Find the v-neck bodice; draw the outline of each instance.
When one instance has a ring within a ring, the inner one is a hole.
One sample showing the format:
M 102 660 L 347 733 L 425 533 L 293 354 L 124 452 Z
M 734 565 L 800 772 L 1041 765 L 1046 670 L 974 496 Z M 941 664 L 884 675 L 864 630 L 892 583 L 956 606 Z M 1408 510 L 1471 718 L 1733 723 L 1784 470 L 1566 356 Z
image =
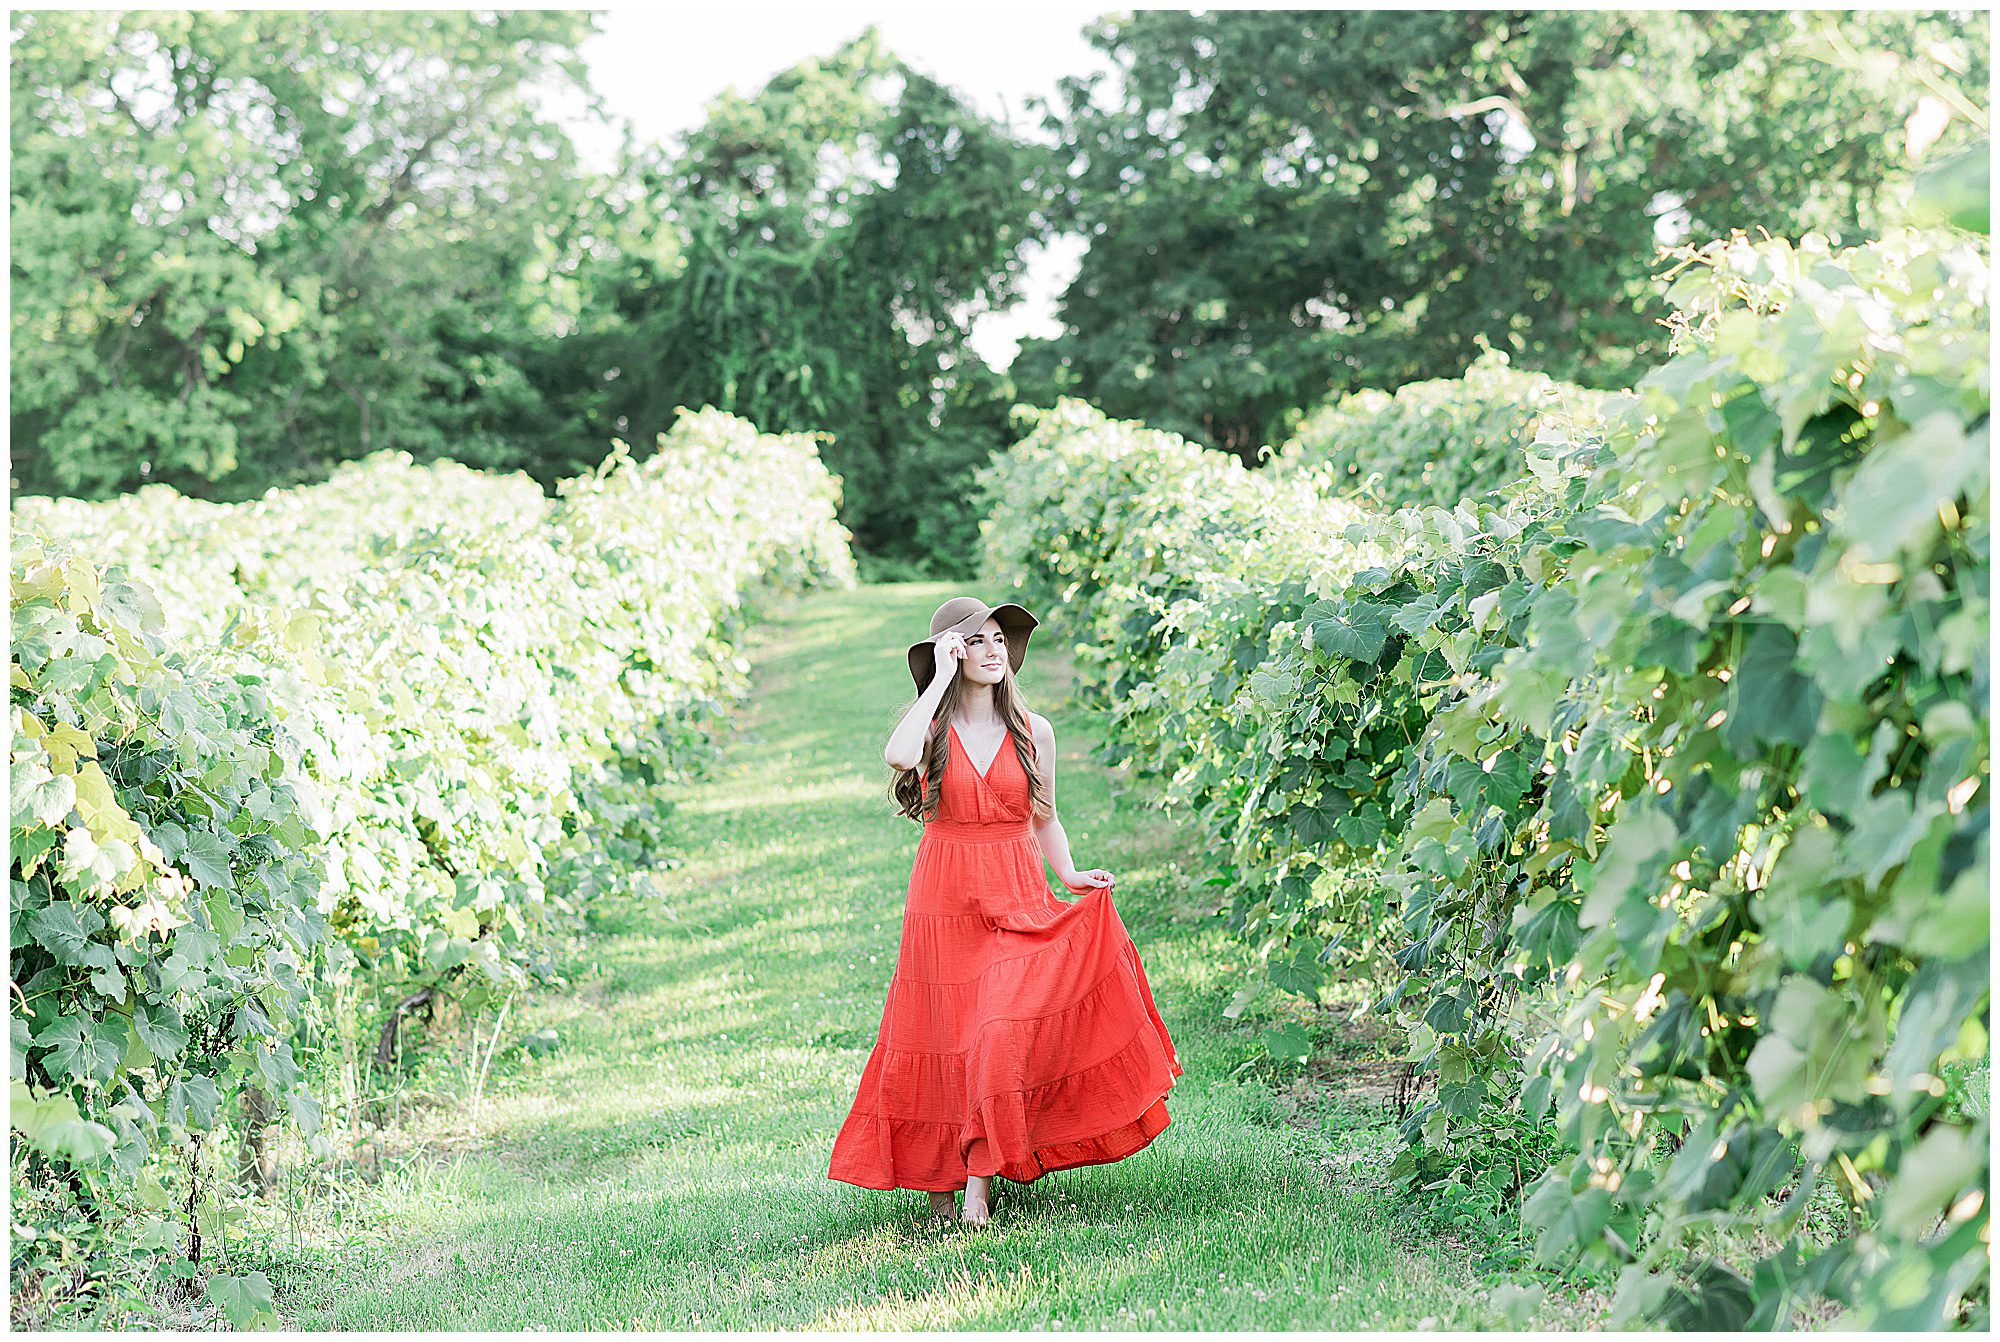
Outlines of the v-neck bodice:
M 1011 734 L 1003 732 L 1003 742 L 984 770 L 973 764 L 974 771 L 983 781 L 988 778 L 1001 752 L 1011 745 Z M 948 724 L 948 731 L 957 738 L 961 751 L 970 763 L 971 759 L 969 750 L 966 746 L 961 735 L 956 733 L 955 724 Z
M 1031 834 L 1026 824 L 1030 809 L 1028 782 L 1010 732 L 982 775 L 953 725 L 948 724 L 946 768 L 941 783 L 938 811 L 925 830 L 942 835 L 984 838 L 1019 837 Z

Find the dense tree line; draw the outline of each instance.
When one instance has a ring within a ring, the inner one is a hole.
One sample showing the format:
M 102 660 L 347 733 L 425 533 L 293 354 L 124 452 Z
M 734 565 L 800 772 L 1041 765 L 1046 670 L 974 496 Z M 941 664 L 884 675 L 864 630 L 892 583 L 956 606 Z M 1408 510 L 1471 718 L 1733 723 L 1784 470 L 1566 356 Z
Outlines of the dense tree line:
M 961 502 L 970 472 L 1010 440 L 1008 407 L 1069 394 L 1251 458 L 1309 407 L 1351 389 L 1461 373 L 1485 339 L 1522 367 L 1605 387 L 1627 382 L 1661 340 L 1648 299 L 1656 236 L 1864 229 L 1910 163 L 1905 130 L 1932 103 L 1984 105 L 1986 15 L 1608 12 L 1143 12 L 1089 29 L 1117 76 L 1071 80 L 1043 116 L 1051 144 L 993 120 L 883 47 L 873 32 L 710 106 L 705 124 L 665 145 L 628 143 L 609 173 L 588 171 L 541 90 L 589 91 L 577 48 L 595 21 L 588 13 L 208 12 L 139 15 L 41 11 L 13 18 L 13 475 L 16 490 L 101 497 L 157 480 L 209 499 L 248 498 L 383 447 L 529 473 L 546 486 L 600 459 L 614 435 L 646 453 L 676 406 L 718 405 L 774 430 L 823 430 L 858 549 L 875 564 L 952 572 L 971 552 L 977 524 Z M 1079 231 L 1090 247 L 1059 311 L 1065 330 L 996 371 L 967 344 L 975 319 L 1018 298 L 1024 243 Z
M 1601 386 L 1624 386 L 1664 348 L 1654 271 L 1657 225 L 1674 242 L 1760 227 L 1782 237 L 1814 228 L 1853 238 L 1877 225 L 1884 188 L 1907 170 L 1903 126 L 1926 96 L 1986 101 L 1986 15 L 1632 11 L 1147 11 L 1088 30 L 1119 76 L 1069 81 L 1051 119 L 1067 169 L 1056 222 L 1091 239 L 1081 270 L 1062 301 L 1063 336 L 1026 347 L 1013 372 L 1043 405 L 1058 392 L 1246 456 L 1284 436 L 1297 410 L 1336 392 L 1461 374 L 1487 339 L 1521 367 Z M 1948 143 L 1974 133 L 1958 122 Z
M 479 18 L 465 12 L 40 13 L 16 15 L 12 89 L 13 474 L 23 490 L 100 497 L 156 480 L 214 499 L 253 496 L 271 485 L 323 479 L 335 464 L 386 446 L 481 466 L 522 465 L 539 443 L 567 435 L 536 374 L 575 316 L 578 293 L 565 281 L 590 238 L 589 192 L 568 137 L 528 90 L 537 80 L 581 84 L 576 48 L 588 16 L 529 11 Z
M 585 439 L 645 432 L 681 406 L 709 403 L 752 417 L 765 431 L 826 431 L 825 456 L 846 484 L 844 520 L 877 556 L 906 559 L 965 550 L 976 537 L 975 518 L 940 502 L 963 495 L 969 473 L 1007 439 L 1012 389 L 967 344 L 975 314 L 1008 306 L 1018 295 L 1022 243 L 1043 233 L 1031 148 L 967 107 L 958 95 L 884 52 L 872 31 L 828 57 L 783 72 L 752 97 L 723 96 L 711 105 L 706 123 L 671 151 L 650 150 L 633 165 L 640 197 L 620 216 L 627 236 L 666 235 L 678 243 L 672 255 L 635 249 L 615 273 L 599 273 L 591 329 L 577 343 Z

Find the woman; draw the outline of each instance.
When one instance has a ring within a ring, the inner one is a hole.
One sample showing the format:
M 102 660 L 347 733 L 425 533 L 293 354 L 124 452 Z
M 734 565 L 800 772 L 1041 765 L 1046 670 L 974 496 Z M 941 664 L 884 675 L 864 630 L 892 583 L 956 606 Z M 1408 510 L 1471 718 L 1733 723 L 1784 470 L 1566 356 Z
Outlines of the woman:
M 1036 618 L 1020 606 L 956 597 L 937 608 L 927 637 L 909 646 L 908 663 L 919 692 L 884 746 L 900 813 L 926 822 L 910 880 L 899 949 L 876 1041 L 832 1150 L 829 1178 L 869 1188 L 927 1189 L 937 1215 L 956 1215 L 955 1190 L 964 1188 L 963 1221 L 979 1227 L 989 1220 L 993 1179 L 1030 1182 L 1051 1170 L 1116 1161 L 1143 1148 L 1170 1123 L 1163 1099 L 1182 1070 L 1135 948 L 1112 903 L 1109 871 L 1076 871 L 1054 805 L 1054 738 L 1049 721 L 1024 709 L 1016 680 Z M 1044 858 L 1078 900 L 1066 903 L 1051 891 L 1041 871 Z

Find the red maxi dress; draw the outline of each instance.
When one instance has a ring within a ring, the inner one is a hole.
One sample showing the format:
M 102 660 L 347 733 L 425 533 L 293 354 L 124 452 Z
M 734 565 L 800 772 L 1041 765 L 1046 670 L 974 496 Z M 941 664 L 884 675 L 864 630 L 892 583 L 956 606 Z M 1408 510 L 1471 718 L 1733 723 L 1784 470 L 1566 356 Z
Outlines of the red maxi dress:
M 949 726 L 948 756 L 936 816 L 924 826 L 910 880 L 898 954 L 874 1047 L 864 1066 L 856 1097 L 833 1143 L 828 1178 L 872 1189 L 963 1189 L 970 1174 L 1027 1183 L 1052 1170 L 1113 1162 L 1139 1151 L 1170 1124 L 1164 1098 L 1183 1071 L 1134 946 L 1105 888 L 1094 888 L 1071 903 L 1056 897 L 1043 875 L 1043 856 L 1033 835 L 1027 777 L 1009 739 L 982 776 Z

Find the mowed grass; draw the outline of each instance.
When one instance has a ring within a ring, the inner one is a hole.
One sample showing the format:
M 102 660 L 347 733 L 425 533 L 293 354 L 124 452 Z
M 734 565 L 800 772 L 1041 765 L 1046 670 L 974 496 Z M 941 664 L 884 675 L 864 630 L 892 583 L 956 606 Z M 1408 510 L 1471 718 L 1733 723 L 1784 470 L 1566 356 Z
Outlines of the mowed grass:
M 902 583 L 797 598 L 780 606 L 749 643 L 756 684 L 712 777 L 680 790 L 675 816 L 685 861 L 657 874 L 658 900 L 609 908 L 572 974 L 578 991 L 515 1008 L 521 1031 L 552 1025 L 562 1041 L 555 1053 L 496 1062 L 477 1141 L 378 1184 L 342 1219 L 371 1227 L 339 1244 L 308 1240 L 273 1266 L 284 1324 L 301 1329 L 1326 1329 L 1499 1326 L 1463 1250 L 1425 1237 L 1371 1180 L 1335 1182 L 1337 1132 L 1291 1124 L 1267 1083 L 1236 1070 L 1255 1055 L 1256 1024 L 1223 1019 L 1243 955 L 1212 914 L 1201 856 L 1171 820 L 1114 797 L 1112 773 L 1091 762 L 1097 724 L 1065 709 L 1069 664 L 1046 624 L 1021 675 L 1025 693 L 1056 727 L 1058 800 L 1077 865 L 1107 867 L 1186 1071 L 1169 1098 L 1172 1126 L 1134 1157 L 1011 1186 L 985 1230 L 931 1218 L 922 1192 L 865 1190 L 827 1179 L 828 1154 L 880 1021 L 918 829 L 889 810 L 880 746 L 911 691 L 902 650 L 952 587 Z

